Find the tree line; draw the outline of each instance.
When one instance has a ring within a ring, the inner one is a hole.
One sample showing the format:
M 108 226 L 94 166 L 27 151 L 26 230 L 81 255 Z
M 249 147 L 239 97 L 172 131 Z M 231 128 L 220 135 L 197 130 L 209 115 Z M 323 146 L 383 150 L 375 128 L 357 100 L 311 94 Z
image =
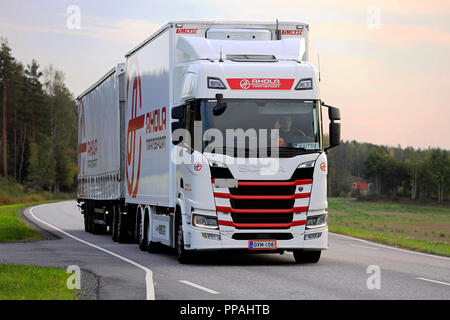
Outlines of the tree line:
M 0 115 L 0 122 L 2 130 L 2 137 L 0 142 L 1 160 L 1 175 L 33 189 L 57 192 L 70 192 L 76 190 L 77 158 L 77 117 L 74 99 L 64 82 L 64 74 L 50 66 L 42 70 L 37 61 L 33 60 L 30 65 L 25 66 L 12 56 L 10 48 L 6 39 L 0 39 L 0 100 L 2 104 Z M 355 176 L 362 178 L 371 184 L 370 193 L 377 196 L 408 197 L 412 199 L 433 199 L 439 202 L 448 200 L 450 189 L 450 158 L 448 150 L 434 149 L 423 150 L 411 148 L 391 147 L 348 141 L 329 151 L 328 195 L 333 196 L 346 196 L 351 194 L 351 184 Z
M 412 200 L 429 199 L 435 200 L 439 203 L 448 200 L 450 191 L 450 156 L 448 151 L 437 148 L 431 148 L 423 150 L 410 147 L 405 148 L 397 147 L 379 146 L 368 143 L 359 143 L 355 141 L 348 141 L 329 151 L 328 195 L 333 196 L 346 196 L 352 193 L 350 187 L 355 176 L 366 180 L 370 185 L 369 194 L 373 196 L 385 196 L 393 198 L 407 197 Z
M 2 132 L 1 147 L 1 172 L 3 177 L 27 186 L 35 190 L 42 190 L 55 192 L 72 192 L 75 188 L 77 169 L 76 165 L 77 127 L 77 117 L 74 99 L 64 82 L 64 74 L 50 66 L 42 70 L 37 61 L 34 60 L 26 66 L 13 57 L 7 40 L 2 38 L 0 42 L 0 100 L 2 104 L 1 121 Z

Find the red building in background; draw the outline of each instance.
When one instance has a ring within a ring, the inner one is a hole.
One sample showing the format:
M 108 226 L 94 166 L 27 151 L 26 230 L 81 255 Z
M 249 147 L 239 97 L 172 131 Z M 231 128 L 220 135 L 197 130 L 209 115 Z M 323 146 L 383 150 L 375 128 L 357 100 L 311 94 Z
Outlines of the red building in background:
M 352 191 L 356 191 L 358 190 L 363 193 L 367 193 L 368 192 L 370 187 L 369 183 L 365 182 L 362 178 L 357 177 L 353 177 L 351 188 Z

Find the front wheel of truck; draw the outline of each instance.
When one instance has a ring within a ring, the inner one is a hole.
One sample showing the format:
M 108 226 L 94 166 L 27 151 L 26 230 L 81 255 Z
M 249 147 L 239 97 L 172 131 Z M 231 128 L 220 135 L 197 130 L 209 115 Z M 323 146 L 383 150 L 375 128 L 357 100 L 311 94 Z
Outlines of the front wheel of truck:
M 321 251 L 310 251 L 298 250 L 294 250 L 293 253 L 296 263 L 300 264 L 307 263 L 317 263 L 320 259 L 321 255 Z
M 190 263 L 192 260 L 192 253 L 188 251 L 184 248 L 184 241 L 182 223 L 182 219 L 180 215 L 177 215 L 176 220 L 176 245 L 175 243 L 176 254 L 179 262 L 183 264 Z

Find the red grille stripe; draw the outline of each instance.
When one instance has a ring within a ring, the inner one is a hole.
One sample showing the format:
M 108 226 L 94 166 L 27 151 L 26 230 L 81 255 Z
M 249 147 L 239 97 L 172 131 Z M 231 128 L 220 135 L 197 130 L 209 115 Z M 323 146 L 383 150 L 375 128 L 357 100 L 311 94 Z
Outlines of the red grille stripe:
M 236 209 L 229 207 L 221 207 L 217 206 L 216 208 L 218 212 L 219 211 L 233 213 L 293 213 L 306 212 L 308 211 L 308 207 L 295 207 L 291 209 Z
M 287 228 L 297 226 L 306 225 L 306 220 L 296 221 L 291 222 L 293 223 L 234 223 L 230 221 L 219 220 L 219 225 L 227 226 L 231 226 L 237 228 Z
M 261 181 L 243 182 L 239 182 L 238 186 L 288 186 L 301 185 L 305 185 L 312 184 L 313 180 L 311 179 L 307 179 L 303 180 L 299 180 L 287 182 L 279 182 Z
M 285 196 L 281 195 L 282 196 L 272 196 L 258 195 L 254 196 L 242 195 L 232 195 L 228 193 L 214 193 L 214 196 L 217 198 L 233 199 L 238 200 L 280 200 L 299 199 L 308 198 L 310 197 L 310 193 L 303 193 Z

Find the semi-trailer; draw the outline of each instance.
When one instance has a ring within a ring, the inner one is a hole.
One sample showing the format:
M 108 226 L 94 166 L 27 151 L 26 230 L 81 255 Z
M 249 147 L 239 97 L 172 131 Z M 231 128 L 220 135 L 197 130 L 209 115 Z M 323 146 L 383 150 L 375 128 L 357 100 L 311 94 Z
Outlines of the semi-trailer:
M 316 263 L 328 245 L 327 204 L 327 151 L 340 143 L 340 110 L 327 105 L 320 98 L 317 70 L 308 61 L 309 25 L 297 22 L 262 23 L 256 22 L 213 22 L 177 21 L 168 23 L 125 56 L 126 63 L 118 65 L 77 98 L 78 108 L 78 203 L 84 216 L 85 230 L 96 234 L 111 233 L 113 241 L 136 242 L 141 250 L 157 252 L 160 245 L 174 247 L 180 263 L 191 261 L 193 252 L 227 250 L 282 253 L 291 250 L 298 263 Z M 324 143 L 322 111 L 328 109 L 330 125 L 328 146 Z

